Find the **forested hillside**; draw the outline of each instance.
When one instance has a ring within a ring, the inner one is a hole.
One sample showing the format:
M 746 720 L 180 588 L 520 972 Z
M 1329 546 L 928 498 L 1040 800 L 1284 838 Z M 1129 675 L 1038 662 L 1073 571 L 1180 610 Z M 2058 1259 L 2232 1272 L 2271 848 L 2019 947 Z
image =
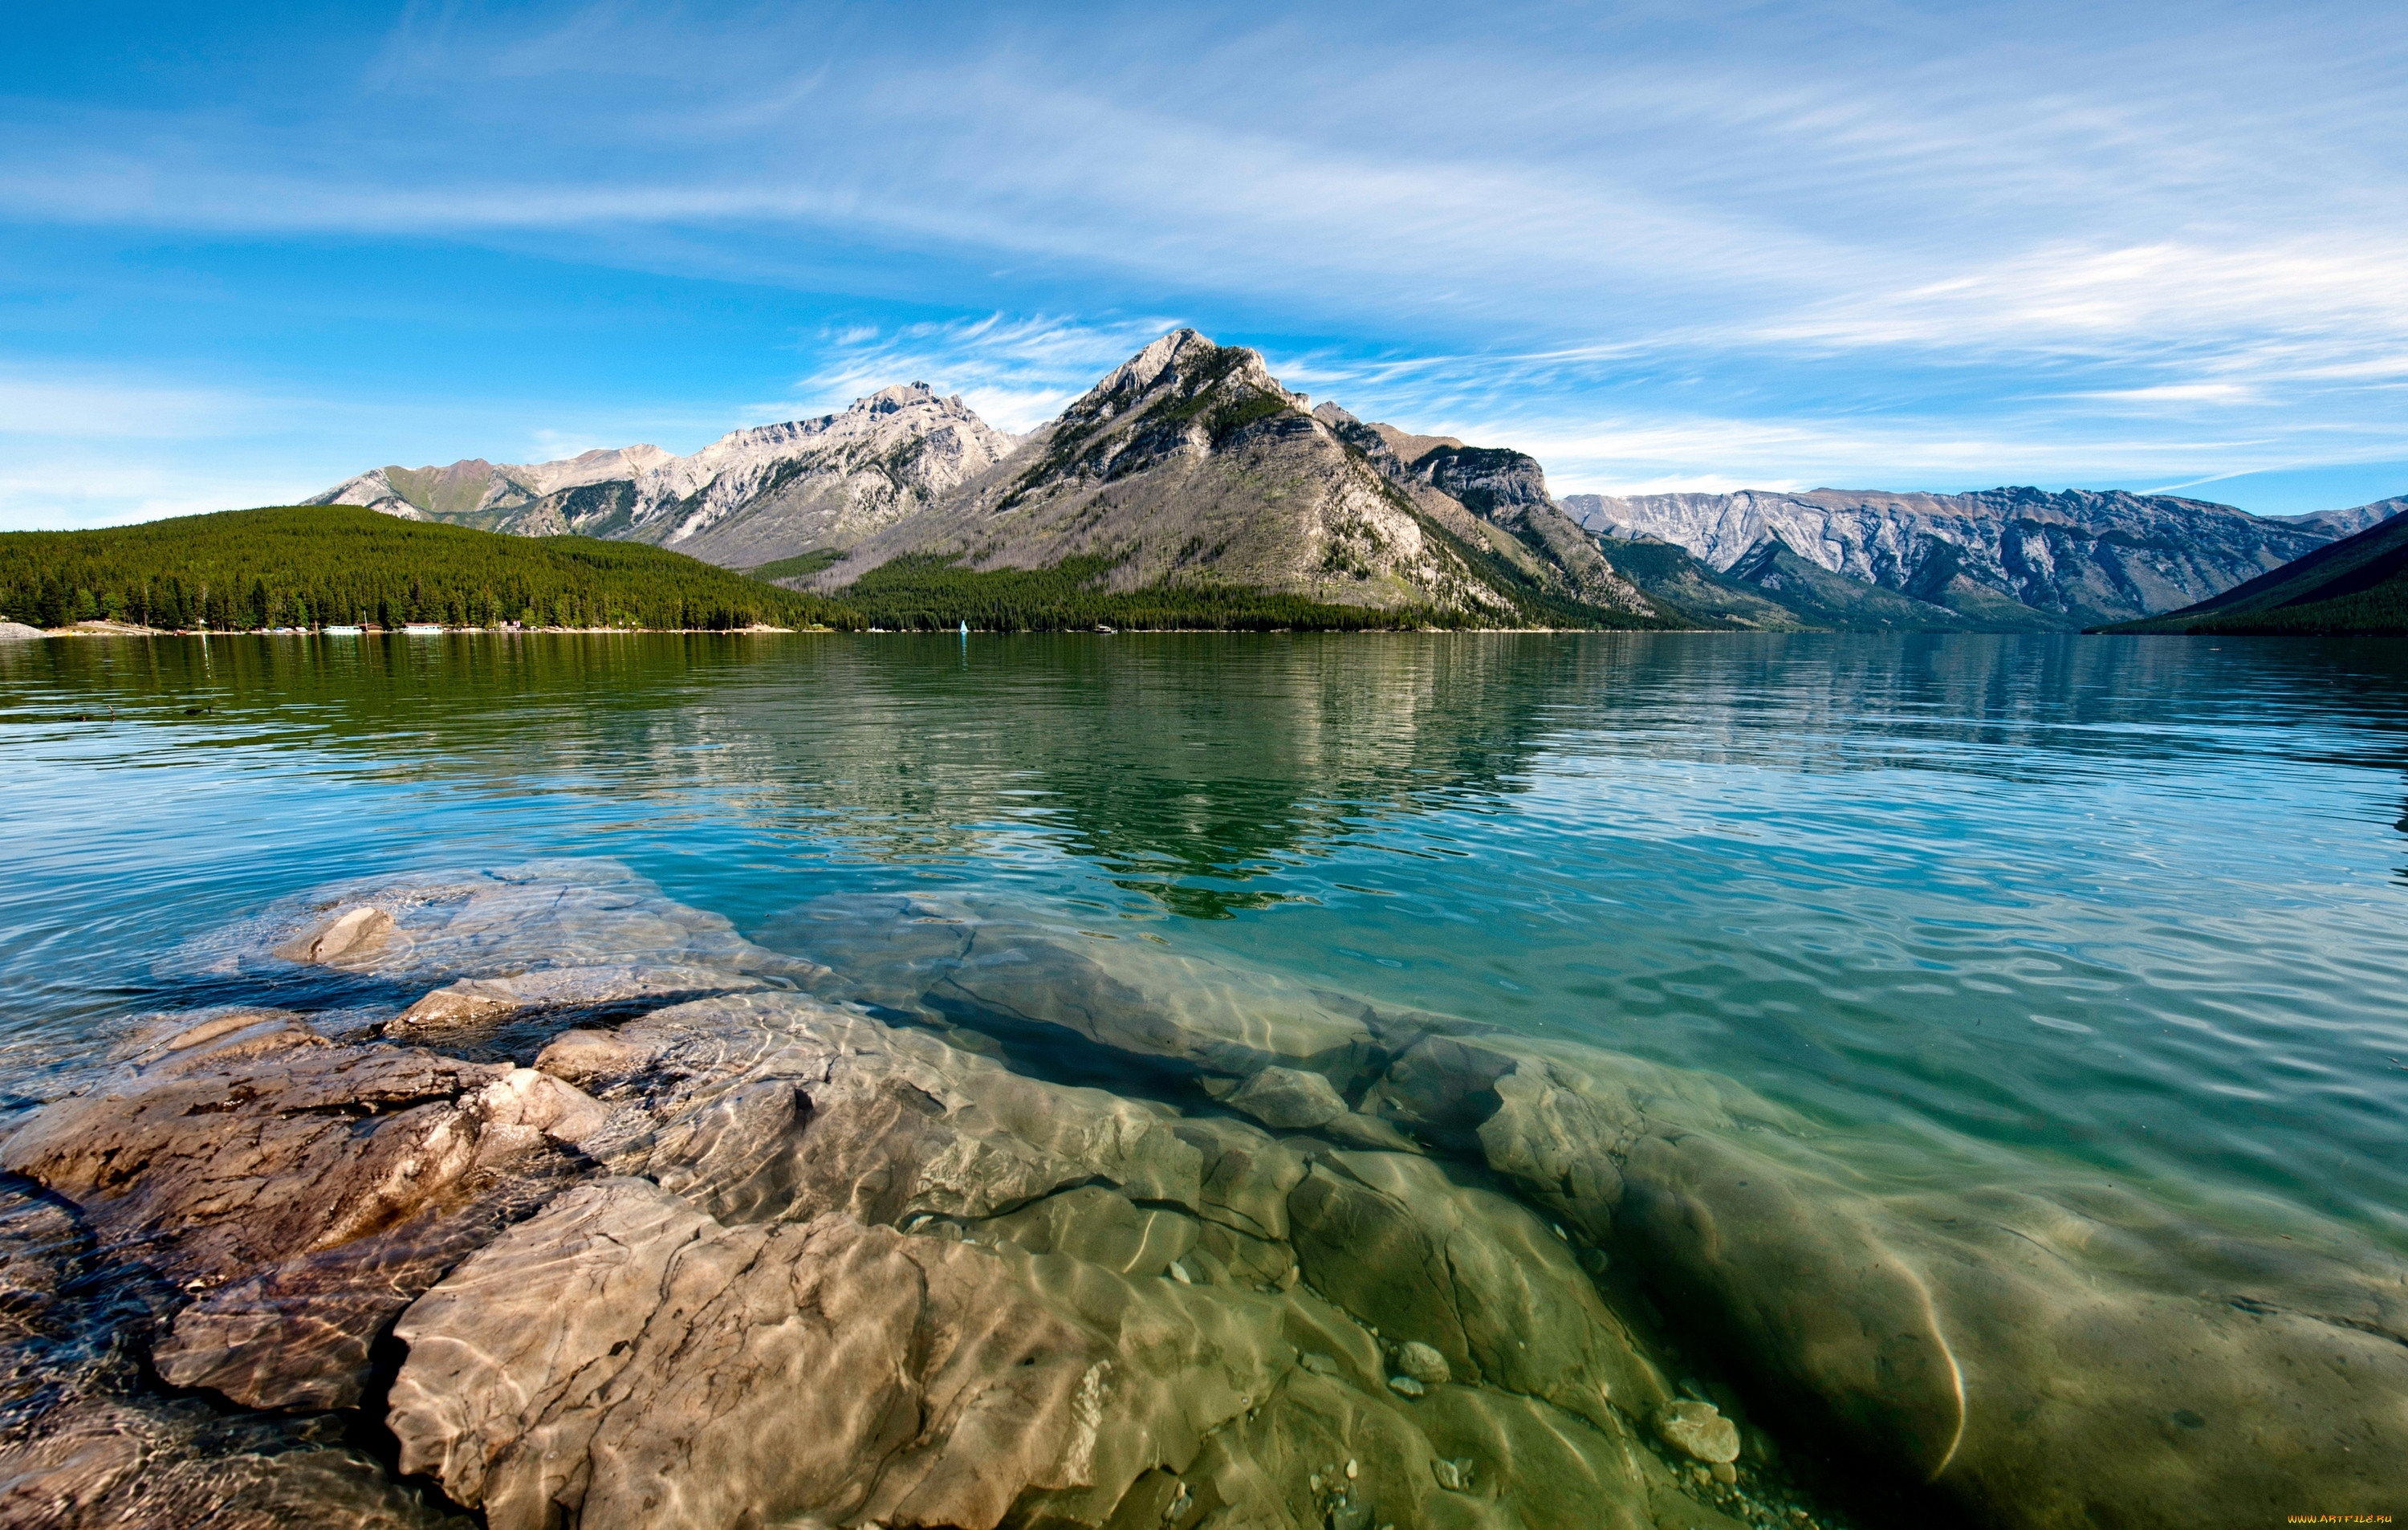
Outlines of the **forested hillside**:
M 910 553 L 877 567 L 840 593 L 840 598 L 879 627 L 902 630 L 950 630 L 962 621 L 982 631 L 1078 631 L 1102 625 L 1137 630 L 1385 630 L 1460 623 L 1461 618 L 1425 610 L 1341 606 L 1254 588 L 1164 583 L 1117 593 L 1102 586 L 1116 560 L 1103 556 L 1074 557 L 1048 569 L 976 571 L 960 566 L 956 557 Z
M 2408 634 L 2408 513 L 2403 513 L 2310 553 L 2209 600 L 2148 621 L 2124 623 L 2104 630 L 2118 633 L 2179 632 L 2203 635 Z
M 859 627 L 859 615 L 837 602 L 763 583 L 681 554 L 638 544 L 567 536 L 526 538 L 395 518 L 351 506 L 258 508 L 99 530 L 0 534 L 0 616 L 47 628 L 103 617 L 174 630 L 355 624 L 392 627 L 413 622 L 483 626 L 508 622 L 547 626 L 725 630 L 757 624 Z

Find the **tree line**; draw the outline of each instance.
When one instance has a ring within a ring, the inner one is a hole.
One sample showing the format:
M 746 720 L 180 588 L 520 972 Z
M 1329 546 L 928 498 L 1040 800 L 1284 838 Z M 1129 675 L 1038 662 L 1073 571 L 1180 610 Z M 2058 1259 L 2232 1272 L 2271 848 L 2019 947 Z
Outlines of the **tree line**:
M 837 602 L 770 585 L 672 551 L 638 544 L 570 536 L 526 538 L 392 517 L 355 507 L 327 506 L 242 509 L 93 531 L 0 533 L 0 617 L 51 628 L 84 620 L 113 620 L 179 631 L 359 625 L 393 628 L 410 623 L 727 630 L 754 625 L 861 627 L 862 615 Z
M 1204 583 L 1159 583 L 1123 593 L 1095 587 L 1121 560 L 1100 554 L 1069 558 L 1050 569 L 974 571 L 958 565 L 957 555 L 910 554 L 882 564 L 839 593 L 842 599 L 876 627 L 894 630 L 949 631 L 963 622 L 982 632 L 1079 631 L 1105 625 L 1130 630 L 1338 631 L 1402 630 L 1461 624 L 1462 618 L 1420 608 L 1385 609 L 1324 603 L 1252 587 Z

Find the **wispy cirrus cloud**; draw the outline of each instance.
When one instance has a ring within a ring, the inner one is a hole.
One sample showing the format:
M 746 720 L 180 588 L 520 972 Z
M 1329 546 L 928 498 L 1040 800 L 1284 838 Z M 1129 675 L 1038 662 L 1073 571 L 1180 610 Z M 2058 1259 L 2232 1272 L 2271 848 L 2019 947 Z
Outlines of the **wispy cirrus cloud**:
M 819 365 L 796 382 L 790 399 L 752 407 L 753 423 L 839 409 L 856 398 L 896 382 L 925 380 L 946 393 L 957 393 L 990 423 L 1017 434 L 1051 419 L 1092 381 L 1180 322 L 1151 316 L 1111 322 L 1088 322 L 1044 315 L 1018 317 L 996 313 L 975 318 L 908 322 L 893 326 L 855 325 L 822 337 L 814 350 Z
M 156 298 L 156 312 L 262 374 L 427 421 L 469 379 L 488 408 L 466 453 L 645 434 L 683 449 L 703 427 L 834 408 L 880 385 L 920 378 L 1025 429 L 1172 321 L 1261 346 L 1291 383 L 1412 424 L 1561 444 L 1566 473 L 1897 482 L 1905 474 L 2113 479 L 2408 456 L 2398 395 L 2408 367 L 2408 40 L 2365 4 L 1971 5 L 1928 12 L 1853 0 L 1841 5 L 1530 9 L 1506 24 L 1441 7 L 949 13 L 565 5 L 513 8 L 413 7 L 352 27 L 338 15 L 177 50 L 168 15 L 127 32 L 158 40 L 140 95 L 108 80 L 0 98 L 0 219 L 37 249 L 172 250 L 216 279 L 252 261 L 300 277 L 387 249 L 432 252 L 465 274 L 437 293 L 445 339 L 366 367 L 210 325 L 215 302 L 274 308 L 292 281 Z M 751 334 L 619 322 L 630 302 L 760 314 Z M 87 326 L 85 361 L 140 362 L 164 325 Z M 566 295 L 538 324 L 512 275 L 539 261 Z M 64 283 L 126 268 L 60 256 Z M 72 77 L 30 56 L 21 80 Z

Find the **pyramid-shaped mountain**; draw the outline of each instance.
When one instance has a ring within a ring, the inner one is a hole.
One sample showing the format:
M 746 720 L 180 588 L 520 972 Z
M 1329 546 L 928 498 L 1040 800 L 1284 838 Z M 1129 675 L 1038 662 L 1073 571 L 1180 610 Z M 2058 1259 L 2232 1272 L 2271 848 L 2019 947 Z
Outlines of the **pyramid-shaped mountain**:
M 1189 328 L 1160 337 L 1110 374 L 984 474 L 968 479 L 936 506 L 878 531 L 808 580 L 811 589 L 838 590 L 900 557 L 944 559 L 971 571 L 1081 567 L 1110 591 L 1216 584 L 1350 606 L 1431 612 L 1482 625 L 1655 624 L 1671 618 L 1600 557 L 1594 539 L 1554 506 L 1537 463 L 1525 455 L 1405 436 L 1286 390 L 1252 349 L 1222 347 Z

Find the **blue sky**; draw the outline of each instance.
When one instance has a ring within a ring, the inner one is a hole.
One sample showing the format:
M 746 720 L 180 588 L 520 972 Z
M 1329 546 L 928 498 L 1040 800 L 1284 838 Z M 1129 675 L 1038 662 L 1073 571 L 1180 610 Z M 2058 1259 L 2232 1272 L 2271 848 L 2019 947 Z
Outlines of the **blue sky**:
M 376 464 L 538 460 L 640 440 L 688 452 L 731 427 L 822 412 L 885 382 L 924 379 L 1024 430 L 1173 323 L 1261 349 L 1288 383 L 1372 418 L 1534 451 L 1558 493 L 1744 487 L 2171 486 L 2271 514 L 2408 493 L 2408 30 L 2396 5 L 1838 5 L 1046 7 L 346 5 L 24 8 L 0 81 L 0 527 L 93 524 L 296 498 Z

